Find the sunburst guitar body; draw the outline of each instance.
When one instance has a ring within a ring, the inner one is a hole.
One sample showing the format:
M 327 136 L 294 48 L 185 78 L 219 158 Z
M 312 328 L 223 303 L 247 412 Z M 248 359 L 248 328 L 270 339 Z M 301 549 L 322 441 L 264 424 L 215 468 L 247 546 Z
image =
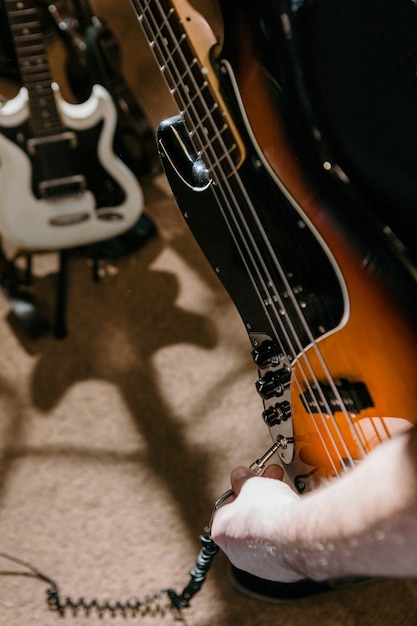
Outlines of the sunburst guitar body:
M 160 3 L 133 1 L 140 21 L 180 113 L 160 124 L 158 144 L 163 166 L 180 208 L 194 236 L 237 307 L 247 331 L 258 373 L 256 387 L 263 400 L 263 419 L 280 445 L 278 455 L 294 488 L 301 493 L 348 470 L 383 441 L 412 426 L 417 419 L 417 347 L 415 270 L 384 235 L 384 230 L 355 204 L 353 194 L 342 192 L 338 196 L 333 189 L 350 188 L 344 174 L 331 159 L 321 159 L 317 180 L 305 171 L 287 133 L 269 79 L 253 39 L 244 7 L 246 3 L 223 3 L 224 42 L 221 47 L 204 18 L 183 0 Z

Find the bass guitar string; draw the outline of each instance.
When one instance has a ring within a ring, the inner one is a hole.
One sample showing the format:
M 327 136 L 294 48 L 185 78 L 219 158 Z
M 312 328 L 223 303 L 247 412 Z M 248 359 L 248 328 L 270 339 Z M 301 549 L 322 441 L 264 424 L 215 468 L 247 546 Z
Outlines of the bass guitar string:
M 306 322 L 292 289 L 286 280 L 285 274 L 275 256 L 275 252 L 272 255 L 277 266 L 282 275 L 284 280 L 287 284 L 288 292 L 293 296 L 295 308 L 298 312 L 301 321 L 304 326 L 311 337 L 310 329 L 306 326 Z M 169 57 L 169 52 L 165 39 L 162 35 L 160 28 L 153 29 L 148 19 L 148 27 L 150 31 L 154 30 L 154 40 L 151 47 L 154 47 L 157 42 L 162 40 L 162 44 L 165 49 L 160 48 L 159 50 L 162 57 L 163 58 Z M 183 82 L 180 74 L 176 71 L 178 77 L 171 76 L 171 86 L 165 71 L 165 65 L 161 69 L 167 82 L 173 96 L 175 96 L 175 90 L 178 89 L 178 84 Z M 364 452 L 362 443 L 357 433 L 352 424 L 349 414 L 345 411 L 347 422 L 357 442 L 359 448 Z M 335 383 L 327 370 L 326 374 L 329 380 L 329 384 L 333 386 L 333 391 L 336 397 L 339 396 L 339 400 L 340 406 L 344 406 Z M 329 406 L 327 415 L 322 414 L 322 419 L 325 424 L 329 416 L 330 416 L 334 423 L 336 430 L 339 430 L 338 425 L 334 419 Z M 193 108 L 195 116 L 197 113 L 193 100 L 189 99 L 189 103 L 185 102 L 188 107 L 188 109 Z M 211 120 L 211 116 L 204 99 L 202 99 L 201 103 L 207 110 L 207 119 Z M 322 356 L 313 337 L 312 340 L 312 345 L 320 357 Z M 215 153 L 215 158 L 213 170 L 218 169 L 218 161 L 217 156 Z M 166 15 L 164 24 L 170 29 L 171 27 L 169 19 Z M 181 42 L 177 41 L 176 50 L 182 51 Z M 248 203 L 248 208 L 253 211 L 255 217 L 257 217 L 253 207 L 251 206 L 251 202 Z M 227 179 L 228 178 L 224 177 L 223 186 L 229 187 Z M 234 197 L 233 191 L 229 188 L 229 193 L 233 201 Z M 266 243 L 270 245 L 267 238 L 263 232 L 262 235 Z M 185 57 L 183 59 L 184 67 L 187 67 L 187 61 Z M 187 85 L 184 84 L 186 96 L 188 92 Z M 189 78 L 195 82 L 192 72 L 189 77 Z M 198 129 L 196 126 L 194 134 L 198 136 Z M 236 173 L 236 180 L 241 180 L 236 171 Z M 327 369 L 324 362 L 324 359 L 321 358 L 324 367 L 324 369 Z M 294 353 L 300 354 L 300 350 L 296 351 L 294 349 Z M 158 20 L 154 17 L 154 22 L 158 24 Z M 220 135 L 220 141 L 224 144 L 222 137 Z M 175 34 L 171 32 L 171 33 L 175 41 Z M 301 354 L 305 355 L 302 347 Z M 214 126 L 214 130 L 218 131 L 217 127 Z M 320 390 L 320 387 L 317 383 L 317 389 Z M 323 401 L 325 404 L 326 400 L 323 396 Z M 161 15 L 164 14 L 160 7 Z M 339 453 L 341 462 L 343 459 Z M 196 85 L 198 94 L 198 86 L 196 83 Z M 213 152 L 210 144 L 210 150 Z M 227 150 L 225 150 L 225 154 L 227 155 Z M 173 85 L 176 89 L 172 89 Z M 262 302 L 264 302 L 264 298 L 262 298 Z M 279 316 L 277 313 L 277 317 L 279 320 Z M 281 307 L 283 304 L 281 301 Z M 245 192 L 244 187 L 243 190 Z M 260 259 L 262 261 L 261 256 Z
M 171 77 L 171 84 L 177 84 L 179 81 L 179 77 L 177 73 L 177 77 L 176 79 Z M 323 420 L 324 430 L 328 429 L 327 420 L 323 415 Z M 303 353 L 303 348 L 299 343 L 298 347 L 297 354 Z M 224 198 L 223 200 L 224 201 L 219 203 L 221 209 L 221 205 L 226 203 L 225 202 L 230 204 L 227 199 L 228 198 Z M 224 178 L 224 187 L 228 186 L 227 180 L 228 179 Z M 343 447 L 344 443 L 343 437 L 339 437 L 341 442 Z M 356 438 L 357 438 L 357 434 L 355 430 L 352 435 Z M 262 302 L 265 302 L 265 297 L 260 296 Z M 192 133 L 195 138 L 196 135 L 198 139 L 198 133 L 194 132 L 195 133 Z M 331 413 L 329 407 L 327 407 L 327 411 L 330 415 Z M 314 372 L 312 372 L 311 368 L 310 368 L 313 378 L 315 378 Z M 326 402 L 326 400 L 324 397 L 323 399 L 323 403 L 325 406 Z M 287 284 L 287 288 L 289 289 L 290 293 L 292 293 L 292 291 L 288 286 L 288 282 Z M 257 264 L 253 263 L 253 267 L 257 268 Z M 268 280 L 269 284 L 271 284 L 271 280 L 269 276 Z M 263 260 L 260 256 L 260 263 L 262 264 Z M 294 303 L 296 304 L 296 308 L 300 312 L 298 307 L 297 304 L 299 303 Z M 308 387 L 309 383 L 304 375 L 304 377 L 306 380 Z M 281 308 L 283 308 L 283 304 L 281 300 L 281 305 L 280 303 Z M 251 273 L 249 269 L 247 274 L 251 275 Z M 283 325 L 281 324 L 281 320 L 279 319 L 280 324 L 283 329 Z M 343 466 L 344 461 L 345 460 L 341 459 L 342 464 Z M 264 240 L 266 241 L 267 239 L 265 235 L 264 236 Z M 336 423 L 336 430 L 338 429 L 338 425 Z M 349 457 L 350 452 L 345 455 Z M 294 356 L 296 356 L 296 352 L 294 350 Z M 266 292 L 266 289 L 265 285 L 264 283 L 264 288 Z M 303 315 L 302 317 L 302 321 L 304 322 Z M 165 56 L 167 56 L 166 50 L 165 52 Z M 174 96 L 175 94 L 175 90 L 171 90 L 174 92 Z M 194 129 L 196 129 L 196 125 L 194 125 Z M 237 242 L 237 246 L 239 249 L 239 245 Z M 298 338 L 295 334 L 297 340 L 299 339 Z M 184 102 L 180 103 L 184 105 Z M 242 216 L 242 220 L 244 221 L 244 219 Z M 313 343 L 314 343 L 313 337 L 312 339 Z M 329 375 L 327 372 L 327 376 L 329 377 Z M 359 442 L 359 448 L 361 442 Z M 318 432 L 321 434 L 319 429 Z M 255 246 L 257 245 L 253 246 L 251 247 L 257 247 Z M 285 274 L 284 276 L 284 281 L 285 279 Z M 188 94 L 188 91 L 185 93 Z M 248 231 L 249 232 L 249 236 L 250 236 L 250 232 Z M 352 459 L 349 460 L 352 462 Z M 165 70 L 165 66 L 163 69 Z M 203 144 L 203 148 L 205 147 Z M 244 240 L 244 236 L 242 239 Z M 341 402 L 341 406 L 343 406 L 342 404 Z M 275 264 L 278 265 L 278 263 Z M 226 220 L 227 222 L 227 217 Z
M 274 294 L 272 299 L 262 296 L 252 274 L 256 273 L 258 280 L 266 293 L 271 280 L 270 275 L 264 278 L 259 268 L 263 265 L 261 269 L 266 270 L 260 257 L 257 264 L 251 254 L 251 264 L 254 271 L 250 269 L 245 259 L 245 263 L 253 285 L 258 294 L 259 300 L 278 337 L 288 338 L 287 326 L 294 338 L 286 341 L 289 346 L 293 364 L 298 361 L 298 370 L 302 377 L 304 385 L 303 389 L 297 373 L 293 372 L 293 380 L 298 383 L 300 393 L 306 393 L 307 388 L 313 394 L 310 377 L 315 384 L 316 394 L 321 396 L 322 404 L 327 410 L 327 415 L 332 415 L 327 399 L 319 386 L 317 373 L 312 366 L 311 362 L 304 349 L 290 316 L 286 310 L 285 303 L 278 291 L 274 287 Z M 213 193 L 217 196 L 218 205 L 227 223 L 230 224 L 230 217 L 233 221 L 233 226 L 239 231 L 239 240 L 234 236 L 237 248 L 243 257 L 241 240 L 246 248 L 246 253 L 251 247 L 247 243 L 234 213 L 229 202 L 229 218 L 223 209 L 225 205 L 224 198 L 220 199 L 216 188 Z M 344 461 L 338 450 L 336 442 L 328 426 L 326 417 L 322 411 L 318 413 L 322 421 L 322 425 L 333 442 L 334 448 L 339 456 L 342 466 Z M 350 452 L 346 445 L 337 422 L 332 418 L 334 429 L 339 436 L 339 441 L 344 449 L 346 458 L 350 458 Z M 239 215 L 240 223 L 247 229 L 246 223 L 242 219 L 242 215 Z M 317 425 L 314 415 L 309 409 L 309 414 L 313 421 Z M 281 348 L 285 355 L 285 350 L 281 340 L 279 341 Z M 314 350 L 317 344 L 314 340 L 311 344 Z M 328 372 L 323 374 L 330 380 Z M 272 317 L 270 312 L 272 309 Z
M 178 83 L 179 82 L 178 77 L 174 82 L 172 79 L 171 83 L 174 84 Z M 327 428 L 327 419 L 324 423 L 325 428 Z M 166 69 L 164 65 L 163 70 L 165 70 Z M 266 298 L 262 298 L 262 301 L 266 300 L 264 299 Z M 356 431 L 354 434 L 356 438 Z M 339 438 L 342 440 L 343 442 L 343 438 Z M 317 431 L 320 433 L 320 430 Z M 173 90 L 174 92 L 176 91 L 174 90 Z M 299 349 L 298 353 L 300 351 Z M 224 200 L 223 203 L 224 205 Z M 301 349 L 302 351 L 302 346 Z M 167 56 L 166 54 L 165 56 Z M 226 180 L 225 182 L 227 182 Z M 165 77 L 166 79 L 166 76 Z M 343 460 L 342 461 L 343 463 Z
M 171 74 L 170 81 L 165 70 L 170 71 L 169 67 L 164 66 L 160 69 L 163 71 L 164 77 L 169 87 L 175 86 L 171 91 L 173 96 L 177 95 L 177 100 L 180 93 L 178 86 L 182 81 L 182 79 L 187 75 L 187 71 L 182 77 L 175 66 L 176 78 Z M 151 48 L 152 48 L 158 61 L 158 59 L 155 48 L 155 43 L 158 43 L 158 40 L 162 42 L 162 47 L 167 48 L 164 36 L 162 36 L 160 27 L 158 27 L 158 20 L 154 17 L 152 21 L 156 24 L 155 29 L 151 27 L 149 20 L 147 22 L 148 31 L 153 31 L 153 38 Z M 224 194 L 223 202 L 219 202 L 219 206 L 224 216 L 226 223 L 228 223 L 228 220 L 222 208 L 222 204 L 230 204 L 226 196 Z M 193 101 L 187 102 L 187 96 L 178 104 L 186 106 L 195 109 Z M 169 57 L 169 51 L 166 49 L 162 50 L 159 46 L 159 54 L 161 58 L 165 58 Z M 322 415 L 324 430 L 328 430 L 331 440 L 333 437 L 328 428 L 326 418 Z M 257 291 L 263 307 L 266 299 L 260 294 L 256 284 L 254 282 L 254 287 Z M 286 332 L 285 328 L 280 318 L 278 318 L 282 331 Z M 299 346 L 299 350 L 297 352 L 293 349 L 293 357 L 302 350 L 302 346 Z M 264 284 L 265 292 L 267 289 L 262 277 L 258 272 L 259 278 Z M 339 450 L 335 442 L 334 447 L 336 454 L 339 454 Z M 257 272 L 257 264 L 253 260 L 253 266 Z M 248 267 L 248 274 L 251 278 L 253 280 L 251 271 Z M 316 428 L 320 438 L 322 438 L 321 431 Z M 308 388 L 310 384 L 305 376 L 305 381 Z M 332 465 L 334 466 L 332 459 L 329 454 L 329 459 Z M 323 404 L 327 404 L 327 401 L 323 396 Z M 350 452 L 346 448 L 346 456 L 349 456 Z M 228 185 L 227 180 L 225 178 L 224 180 L 226 188 Z M 344 461 L 342 457 L 340 459 L 342 467 L 344 462 Z M 273 283 L 271 277 L 269 277 L 269 284 Z M 263 263 L 263 259 L 260 257 L 258 262 Z M 267 317 L 270 317 L 269 312 L 265 310 Z M 198 138 L 198 133 L 191 133 L 194 135 Z M 209 144 L 209 148 L 213 153 L 211 144 Z M 344 445 L 343 437 L 341 438 L 342 446 Z M 281 300 L 281 308 L 285 307 Z M 247 268 L 247 262 L 243 259 L 243 260 Z M 239 242 L 237 242 L 237 247 L 239 250 Z M 222 186 L 220 185 L 221 192 L 223 192 Z M 246 247 L 250 254 L 250 248 Z M 288 289 L 292 291 L 289 286 L 287 282 Z M 184 57 L 184 66 L 186 66 L 185 59 Z M 194 125 L 195 130 L 197 130 L 195 123 Z M 271 325 L 274 326 L 274 325 L 271 319 Z M 185 94 L 188 95 L 188 89 Z M 313 378 L 314 376 L 314 372 L 312 372 Z M 330 412 L 330 408 L 328 408 L 329 414 Z M 313 417 L 313 421 L 315 424 L 315 420 Z M 291 341 L 288 342 L 291 346 Z
M 160 27 L 153 28 L 148 19 L 148 30 L 154 31 L 154 39 L 151 47 L 155 50 L 155 43 L 162 42 L 162 46 L 166 49 L 162 50 L 160 45 L 159 51 L 161 58 L 166 58 L 169 56 L 169 52 L 167 48 L 167 43 L 166 39 L 162 35 Z M 176 78 L 171 73 L 171 85 L 165 71 L 170 69 L 164 66 L 160 68 L 163 73 L 166 81 L 169 87 L 173 86 L 176 88 L 171 89 L 171 93 L 175 96 L 178 89 L 178 85 L 181 84 L 181 76 L 175 67 Z M 188 103 L 184 102 L 179 104 L 187 104 L 189 109 L 192 108 L 194 109 L 194 113 L 196 114 L 194 103 L 191 99 Z M 153 20 L 156 25 L 161 22 L 154 17 L 153 16 Z M 165 18 L 166 22 L 166 26 L 170 27 L 169 19 Z M 183 61 L 186 68 L 186 60 L 184 56 Z M 226 178 L 224 181 L 226 186 L 228 186 Z M 353 436 L 357 437 L 357 433 L 355 431 Z M 177 45 L 178 49 L 182 49 L 181 48 L 178 43 Z M 191 74 L 190 78 L 195 82 L 193 77 Z M 205 100 L 201 104 L 206 105 Z M 330 415 L 331 415 L 330 407 L 328 410 Z M 186 90 L 186 97 L 188 94 L 188 90 Z M 261 302 L 264 302 L 264 298 L 262 298 Z M 327 420 L 326 419 L 323 415 L 323 420 Z M 194 130 L 198 130 L 196 126 Z M 292 291 L 288 284 L 288 288 Z M 169 12 L 172 13 L 172 8 Z M 325 426 L 327 421 L 324 421 Z M 197 136 L 198 138 L 198 133 L 195 133 Z M 194 85 L 198 88 L 197 84 Z M 209 113 L 208 109 L 207 111 L 208 115 Z M 216 126 L 214 130 L 217 130 Z M 325 402 L 325 398 L 322 400 Z M 342 457 L 341 459 L 342 463 L 343 461 Z M 175 40 L 175 35 L 173 37 Z M 210 118 L 210 115 L 207 116 Z M 280 304 L 283 306 L 283 303 Z

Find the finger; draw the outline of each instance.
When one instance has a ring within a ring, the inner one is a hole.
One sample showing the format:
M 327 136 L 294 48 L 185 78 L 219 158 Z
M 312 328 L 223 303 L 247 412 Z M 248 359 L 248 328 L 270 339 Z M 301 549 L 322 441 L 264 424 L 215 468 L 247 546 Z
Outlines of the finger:
M 262 475 L 263 477 L 274 478 L 272 479 L 282 480 L 284 475 L 284 471 L 282 467 L 276 464 L 272 464 L 268 466 L 267 467 Z
M 231 476 L 231 485 L 233 490 L 236 495 L 238 495 L 244 483 L 249 479 L 254 477 L 255 475 L 250 469 L 244 466 L 239 466 L 232 471 Z

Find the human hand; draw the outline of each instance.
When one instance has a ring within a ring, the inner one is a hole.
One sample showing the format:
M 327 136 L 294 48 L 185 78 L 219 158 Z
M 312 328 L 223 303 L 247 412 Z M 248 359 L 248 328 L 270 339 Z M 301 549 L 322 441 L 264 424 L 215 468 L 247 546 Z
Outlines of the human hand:
M 294 529 L 292 518 L 294 507 L 298 505 L 299 497 L 282 481 L 283 471 L 278 465 L 270 465 L 266 469 L 262 477 L 256 477 L 252 471 L 245 467 L 236 467 L 231 474 L 231 485 L 235 495 L 226 501 L 216 513 L 212 523 L 211 533 L 214 541 L 226 554 L 231 562 L 238 568 L 265 579 L 291 583 L 305 577 L 297 569 L 297 551 L 293 543 Z

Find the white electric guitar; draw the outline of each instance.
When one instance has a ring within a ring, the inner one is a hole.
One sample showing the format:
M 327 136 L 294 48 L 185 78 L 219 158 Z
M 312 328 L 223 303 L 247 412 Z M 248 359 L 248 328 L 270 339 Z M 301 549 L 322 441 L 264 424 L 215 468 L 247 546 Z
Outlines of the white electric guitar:
M 5 240 L 18 247 L 34 250 L 62 249 L 87 244 L 117 236 L 130 228 L 138 219 L 143 209 L 143 194 L 136 177 L 114 153 L 112 148 L 117 119 L 116 109 L 109 93 L 101 85 L 95 85 L 89 100 L 80 104 L 68 104 L 60 95 L 58 85 L 52 81 L 38 13 L 33 0 L 5 0 L 11 30 L 23 86 L 15 97 L 0 106 L 0 234 Z

